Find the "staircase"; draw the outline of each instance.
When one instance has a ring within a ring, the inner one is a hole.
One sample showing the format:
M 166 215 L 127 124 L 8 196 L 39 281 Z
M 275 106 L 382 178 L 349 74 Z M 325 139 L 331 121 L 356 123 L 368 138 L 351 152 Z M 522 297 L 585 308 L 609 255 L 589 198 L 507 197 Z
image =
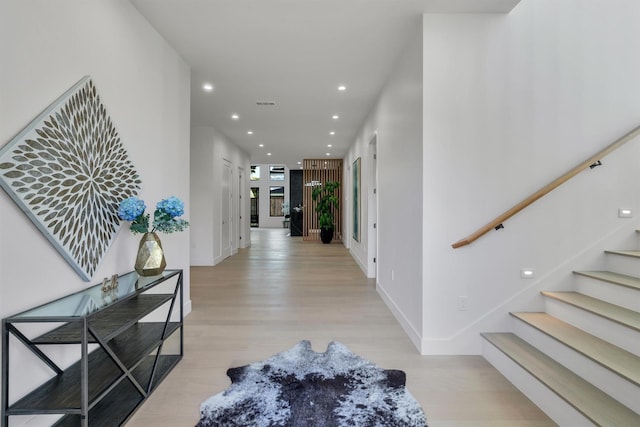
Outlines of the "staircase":
M 574 272 L 574 292 L 541 292 L 545 300 L 546 312 L 512 312 L 513 333 L 483 333 L 483 356 L 560 426 L 612 426 L 629 427 L 640 426 L 640 251 L 605 251 L 608 271 L 590 271 Z

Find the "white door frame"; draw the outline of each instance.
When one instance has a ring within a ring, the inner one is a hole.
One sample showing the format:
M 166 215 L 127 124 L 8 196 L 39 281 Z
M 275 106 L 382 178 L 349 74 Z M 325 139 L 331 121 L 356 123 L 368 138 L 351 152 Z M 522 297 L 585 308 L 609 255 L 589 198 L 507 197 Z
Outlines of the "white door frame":
M 247 219 L 246 215 L 245 198 L 245 183 L 243 182 L 244 178 L 244 168 L 238 166 L 238 222 L 237 226 L 238 230 L 237 237 L 238 235 L 238 241 L 237 248 L 245 248 L 246 246 L 244 240 L 248 238 L 245 234 L 246 227 L 245 226 Z
M 367 278 L 377 278 L 377 266 L 379 263 L 377 259 L 378 253 L 377 247 L 378 237 L 378 196 L 377 191 L 378 185 L 377 150 L 378 134 L 377 129 L 369 141 L 368 150 L 368 154 L 369 164 L 371 165 L 368 179 L 369 183 L 368 188 L 368 195 L 367 199 L 368 205 L 367 213 L 368 218 L 367 225 L 368 234 L 367 245 Z
M 231 162 L 223 158 L 221 197 L 222 202 L 220 207 L 221 211 L 221 221 L 220 248 L 221 258 L 224 259 L 232 255 L 233 251 L 233 204 L 233 184 Z

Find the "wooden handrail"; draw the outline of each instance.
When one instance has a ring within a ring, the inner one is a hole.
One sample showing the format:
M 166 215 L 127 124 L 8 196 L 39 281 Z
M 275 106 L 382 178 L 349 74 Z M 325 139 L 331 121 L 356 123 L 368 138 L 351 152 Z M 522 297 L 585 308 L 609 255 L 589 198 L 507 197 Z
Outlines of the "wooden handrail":
M 540 189 L 493 220 L 466 237 L 452 244 L 453 249 L 470 244 L 493 229 L 501 228 L 504 221 L 510 218 L 542 197 L 555 189 L 576 175 L 583 170 L 590 167 L 598 162 L 604 157 L 631 140 L 640 134 L 640 125 L 615 141 L 605 148 L 573 168 L 566 173 Z

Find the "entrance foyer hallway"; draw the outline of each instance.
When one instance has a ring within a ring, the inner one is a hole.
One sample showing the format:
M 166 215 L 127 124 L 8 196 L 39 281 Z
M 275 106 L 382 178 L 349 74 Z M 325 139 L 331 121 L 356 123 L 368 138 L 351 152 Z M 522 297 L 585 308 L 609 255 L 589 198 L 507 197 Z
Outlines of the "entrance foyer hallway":
M 192 427 L 198 422 L 200 402 L 230 386 L 226 372 L 228 368 L 262 360 L 291 347 L 300 340 L 310 340 L 315 351 L 324 352 L 328 343 L 333 340 L 341 342 L 357 354 L 386 369 L 401 369 L 407 373 L 407 388 L 423 407 L 431 427 L 526 427 L 554 426 L 548 418 L 480 356 L 420 356 L 376 291 L 374 280 L 367 279 L 343 245 L 335 242 L 329 245 L 288 237 L 284 229 L 251 229 L 251 247 L 213 267 L 191 267 L 191 283 L 192 313 L 185 318 L 185 357 L 128 423 L 126 427 Z

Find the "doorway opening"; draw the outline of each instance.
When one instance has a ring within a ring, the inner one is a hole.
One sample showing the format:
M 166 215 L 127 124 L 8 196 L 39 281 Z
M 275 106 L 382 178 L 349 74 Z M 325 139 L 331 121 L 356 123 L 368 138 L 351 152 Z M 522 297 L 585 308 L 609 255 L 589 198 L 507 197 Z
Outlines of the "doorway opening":
M 250 209 L 251 213 L 250 218 L 250 227 L 259 227 L 259 187 L 250 187 L 250 198 L 251 196 Z

